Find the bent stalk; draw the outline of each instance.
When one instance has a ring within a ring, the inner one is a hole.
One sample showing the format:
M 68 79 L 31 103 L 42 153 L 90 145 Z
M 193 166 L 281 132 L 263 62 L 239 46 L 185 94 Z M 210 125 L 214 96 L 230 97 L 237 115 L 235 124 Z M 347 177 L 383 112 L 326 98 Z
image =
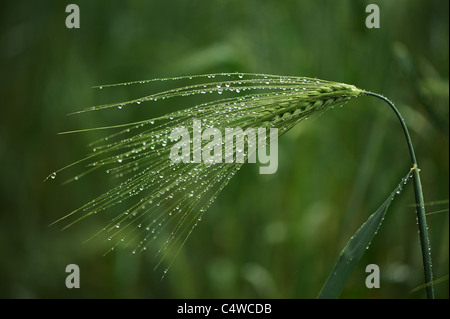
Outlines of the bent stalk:
M 422 256 L 425 277 L 427 298 L 434 299 L 434 293 L 433 280 L 431 256 L 428 232 L 422 188 L 419 174 L 420 170 L 418 167 L 416 158 L 413 146 L 405 121 L 395 106 L 390 100 L 383 96 L 366 90 L 363 94 L 376 97 L 384 101 L 392 108 L 400 122 L 406 139 L 412 162 L 412 167 L 415 197 L 417 218 Z

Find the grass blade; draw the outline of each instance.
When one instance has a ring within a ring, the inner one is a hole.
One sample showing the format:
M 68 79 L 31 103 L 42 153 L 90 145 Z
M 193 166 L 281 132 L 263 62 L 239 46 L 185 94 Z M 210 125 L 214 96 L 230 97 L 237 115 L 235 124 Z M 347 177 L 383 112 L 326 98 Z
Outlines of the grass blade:
M 387 210 L 390 204 L 396 195 L 400 193 L 403 187 L 412 176 L 412 170 L 402 179 L 402 181 L 389 196 L 384 202 L 366 221 L 355 233 L 348 242 L 342 251 L 330 275 L 319 294 L 317 298 L 324 299 L 334 299 L 339 297 L 350 276 L 364 253 L 368 248 L 372 240 L 380 226 L 383 220 Z

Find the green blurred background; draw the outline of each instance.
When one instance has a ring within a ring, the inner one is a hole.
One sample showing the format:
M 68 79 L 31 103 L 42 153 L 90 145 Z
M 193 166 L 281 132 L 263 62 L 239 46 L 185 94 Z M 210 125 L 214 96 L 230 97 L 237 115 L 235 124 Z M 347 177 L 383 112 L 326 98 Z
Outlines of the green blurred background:
M 66 115 L 91 105 L 133 98 L 152 91 L 152 86 L 139 87 L 137 92 L 125 87 L 99 91 L 91 89 L 92 85 L 212 72 L 251 72 L 314 77 L 348 83 L 385 95 L 395 102 L 409 125 L 422 173 L 425 200 L 429 212 L 444 211 L 428 216 L 435 278 L 448 277 L 449 107 L 449 2 L 441 0 L 357 1 L 258 1 L 75 1 L 81 12 L 81 29 L 67 29 L 65 25 L 67 1 L 0 1 L 1 82 L 0 149 L 1 176 L 0 189 L 0 298 L 314 298 L 324 283 L 346 241 L 382 202 L 410 168 L 410 161 L 399 123 L 387 105 L 373 98 L 361 97 L 300 125 L 279 140 L 279 169 L 275 175 L 259 175 L 255 165 L 242 168 L 205 215 L 163 280 L 152 269 L 156 262 L 150 254 L 133 255 L 124 249 L 103 257 L 108 245 L 98 240 L 82 243 L 117 212 L 92 217 L 62 232 L 59 225 L 48 225 L 110 187 L 110 179 L 90 177 L 62 187 L 62 179 L 43 183 L 44 178 L 53 171 L 80 158 L 88 152 L 87 144 L 99 134 L 56 135 L 60 131 L 123 123 L 148 118 L 166 112 L 168 108 L 183 108 L 191 105 L 165 103 L 72 116 Z M 408 186 L 392 204 L 383 224 L 344 290 L 341 298 L 424 298 L 425 290 L 411 291 L 424 282 L 415 215 L 412 185 Z M 74 262 L 81 271 L 81 289 L 65 288 L 65 266 Z M 381 18 L 379 30 L 365 28 L 366 5 L 373 2 L 379 5 Z M 372 262 L 380 266 L 381 289 L 367 289 L 365 267 Z M 448 298 L 448 279 L 435 286 L 437 297 Z

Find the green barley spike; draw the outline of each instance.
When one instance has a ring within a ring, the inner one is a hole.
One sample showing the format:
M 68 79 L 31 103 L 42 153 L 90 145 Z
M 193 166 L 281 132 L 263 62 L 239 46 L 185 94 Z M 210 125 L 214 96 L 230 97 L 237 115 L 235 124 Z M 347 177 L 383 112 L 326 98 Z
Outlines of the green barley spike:
M 105 235 L 106 239 L 114 242 L 112 249 L 121 244 L 131 247 L 133 252 L 145 250 L 149 247 L 157 247 L 158 265 L 167 257 L 172 258 L 169 266 L 205 212 L 243 163 L 174 163 L 169 160 L 170 150 L 174 143 L 169 136 L 176 127 L 185 127 L 191 135 L 194 120 L 201 121 L 202 129 L 217 128 L 223 135 L 226 128 L 240 128 L 244 130 L 251 128 L 276 128 L 280 136 L 304 119 L 364 94 L 361 90 L 352 85 L 303 77 L 240 73 L 214 74 L 168 78 L 100 86 L 96 88 L 103 88 L 125 85 L 149 85 L 153 82 L 166 82 L 189 81 L 191 85 L 175 88 L 129 101 L 91 107 L 76 113 L 112 108 L 122 108 L 137 104 L 175 97 L 216 93 L 222 98 L 151 119 L 121 125 L 68 132 L 69 133 L 105 129 L 118 129 L 118 131 L 91 144 L 92 154 L 51 174 L 49 178 L 54 179 L 59 172 L 76 164 L 87 163 L 87 171 L 71 179 L 78 179 L 90 172 L 100 169 L 119 178 L 117 186 L 55 222 L 73 218 L 66 227 L 94 213 L 112 209 L 118 204 L 127 203 L 128 207 L 119 213 L 96 235 Z M 244 163 L 248 160 L 249 153 L 245 152 Z M 232 93 L 232 97 L 223 97 L 228 93 Z M 191 153 L 197 150 L 192 146 Z

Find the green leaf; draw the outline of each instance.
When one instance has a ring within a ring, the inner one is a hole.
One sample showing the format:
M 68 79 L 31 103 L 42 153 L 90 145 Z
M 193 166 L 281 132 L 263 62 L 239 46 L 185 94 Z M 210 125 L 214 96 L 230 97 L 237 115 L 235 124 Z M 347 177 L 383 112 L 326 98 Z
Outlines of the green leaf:
M 331 299 L 338 298 L 354 269 L 364 253 L 368 248 L 372 239 L 377 232 L 383 220 L 387 210 L 390 204 L 396 195 L 400 193 L 403 187 L 412 175 L 411 170 L 402 180 L 402 181 L 383 203 L 367 220 L 356 232 L 351 238 L 341 253 L 329 277 L 319 293 L 318 298 L 323 299 Z

